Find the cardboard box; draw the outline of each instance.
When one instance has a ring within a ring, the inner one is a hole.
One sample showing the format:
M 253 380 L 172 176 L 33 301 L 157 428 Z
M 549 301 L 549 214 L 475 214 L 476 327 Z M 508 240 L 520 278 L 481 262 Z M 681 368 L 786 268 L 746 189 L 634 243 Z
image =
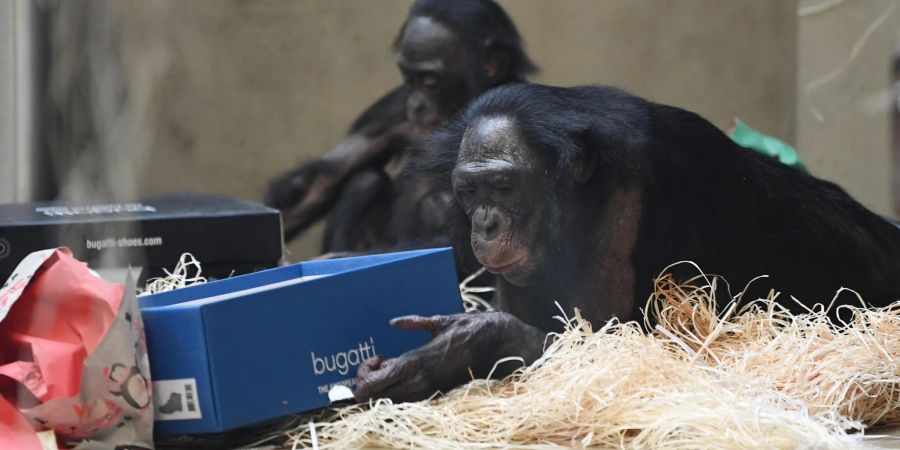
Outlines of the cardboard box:
M 407 314 L 433 315 L 457 313 L 463 311 L 451 249 L 426 250 L 306 262 L 139 298 L 146 332 L 157 413 L 156 432 L 160 435 L 219 432 L 289 414 L 329 406 L 328 391 L 337 384 L 353 385 L 358 363 L 376 353 L 390 358 L 428 342 L 430 333 L 390 328 L 388 319 Z
M 6 279 L 20 261 L 33 251 L 64 246 L 70 248 L 77 259 L 87 262 L 94 269 L 133 267 L 142 267 L 145 276 L 159 276 L 162 268 L 172 269 L 183 252 L 190 252 L 203 263 L 204 275 L 226 277 L 233 272 L 240 273 L 276 266 L 282 256 L 282 240 L 280 216 L 278 211 L 258 204 L 229 197 L 188 193 L 178 193 L 131 203 L 90 204 L 86 205 L 47 203 L 0 205 L 0 282 Z

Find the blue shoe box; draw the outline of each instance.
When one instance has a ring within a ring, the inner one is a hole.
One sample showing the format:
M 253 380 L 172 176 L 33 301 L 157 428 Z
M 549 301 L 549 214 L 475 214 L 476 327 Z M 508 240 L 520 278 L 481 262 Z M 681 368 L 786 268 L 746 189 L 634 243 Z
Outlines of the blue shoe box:
M 453 256 L 450 248 L 415 251 L 305 262 L 139 298 L 147 338 L 156 410 L 155 434 L 163 435 L 220 432 L 282 416 L 329 406 L 328 391 L 337 384 L 353 386 L 358 363 L 375 354 L 392 357 L 424 344 L 431 338 L 427 332 L 395 329 L 388 325 L 389 318 L 409 314 L 429 315 L 460 313 L 462 309 Z

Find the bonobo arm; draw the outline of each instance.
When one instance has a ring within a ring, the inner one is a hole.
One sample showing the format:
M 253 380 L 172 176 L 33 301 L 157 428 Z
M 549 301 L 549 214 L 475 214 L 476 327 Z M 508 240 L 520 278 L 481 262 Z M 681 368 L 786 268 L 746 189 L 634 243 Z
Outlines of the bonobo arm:
M 472 375 L 479 378 L 486 377 L 499 359 L 512 356 L 523 358 L 526 365 L 533 363 L 542 353 L 546 333 L 526 324 L 508 313 L 495 311 L 429 317 L 407 316 L 394 319 L 390 322 L 395 327 L 430 331 L 433 337 L 430 342 L 419 348 L 392 359 L 384 360 L 379 356 L 362 362 L 358 370 L 359 383 L 355 392 L 356 401 L 364 402 L 371 398 L 389 398 L 396 402 L 421 400 L 427 398 L 437 391 L 445 392 L 468 381 Z M 504 376 L 522 365 L 516 361 L 498 365 L 493 374 L 494 379 Z
M 385 152 L 391 148 L 390 144 L 399 138 L 405 138 L 413 133 L 405 117 L 405 90 L 401 87 L 393 90 L 365 111 L 356 121 L 347 137 L 320 158 L 299 166 L 278 176 L 270 182 L 264 200 L 266 204 L 282 211 L 285 239 L 290 240 L 328 212 L 341 190 L 342 184 L 349 176 L 367 165 L 387 162 Z

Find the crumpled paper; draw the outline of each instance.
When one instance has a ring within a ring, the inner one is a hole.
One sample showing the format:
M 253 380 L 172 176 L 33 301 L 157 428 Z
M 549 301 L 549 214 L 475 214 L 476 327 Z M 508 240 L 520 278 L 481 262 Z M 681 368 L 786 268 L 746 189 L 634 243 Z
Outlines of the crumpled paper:
M 153 448 L 152 431 L 153 418 L 150 375 L 143 326 L 135 294 L 135 281 L 129 276 L 125 285 L 107 282 L 89 270 L 85 264 L 73 258 L 69 249 L 61 248 L 35 252 L 24 259 L 0 290 L 0 398 L 0 448 L 42 449 L 36 431 L 53 430 L 61 446 L 73 446 L 77 449 Z

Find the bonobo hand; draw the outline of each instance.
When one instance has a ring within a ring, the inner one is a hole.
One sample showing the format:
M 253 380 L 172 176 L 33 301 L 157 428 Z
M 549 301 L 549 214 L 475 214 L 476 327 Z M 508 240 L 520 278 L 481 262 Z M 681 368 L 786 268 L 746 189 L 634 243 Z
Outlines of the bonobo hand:
M 389 398 L 396 402 L 423 400 L 437 391 L 446 391 L 463 383 L 470 379 L 470 369 L 476 377 L 486 377 L 498 359 L 510 356 L 522 357 L 529 365 L 542 354 L 545 333 L 526 324 L 510 314 L 501 312 L 481 312 L 432 317 L 408 316 L 393 319 L 390 324 L 396 327 L 431 331 L 433 337 L 430 342 L 419 348 L 392 359 L 383 360 L 379 357 L 371 358 L 360 364 L 357 375 L 359 380 L 355 395 L 356 401 L 363 402 L 371 398 Z M 495 378 L 505 375 L 520 366 L 514 363 L 501 364 L 494 373 Z
M 328 212 L 342 189 L 342 185 L 350 175 L 358 172 L 370 164 L 384 164 L 385 160 L 384 155 L 389 142 L 397 138 L 409 138 L 414 134 L 409 123 L 401 122 L 391 126 L 378 135 L 353 134 L 349 136 L 320 158 L 284 173 L 269 183 L 264 199 L 264 203 L 281 211 L 285 240 L 289 240 L 303 231 Z
M 271 180 L 264 196 L 264 203 L 269 206 L 280 209 L 286 208 L 290 206 L 298 200 L 302 198 L 309 186 L 311 181 L 315 176 L 315 169 L 314 165 L 304 165 L 288 171 Z
M 328 192 L 337 189 L 337 175 L 326 169 L 322 161 L 318 160 L 293 169 L 275 178 L 269 185 L 264 198 L 264 204 L 281 210 L 285 237 L 286 241 L 300 233 L 327 212 L 329 200 L 335 196 L 337 192 Z

